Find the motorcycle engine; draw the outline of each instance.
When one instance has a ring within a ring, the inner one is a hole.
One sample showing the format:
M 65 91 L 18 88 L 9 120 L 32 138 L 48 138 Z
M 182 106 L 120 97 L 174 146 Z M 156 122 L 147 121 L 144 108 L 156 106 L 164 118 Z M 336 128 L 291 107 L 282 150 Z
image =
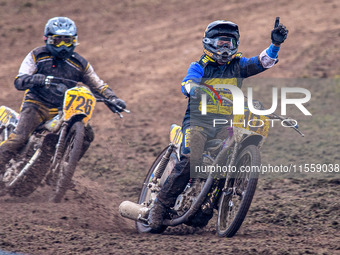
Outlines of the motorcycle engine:
M 205 179 L 200 179 L 194 178 L 196 179 L 191 179 L 184 190 L 177 198 L 174 208 L 174 209 L 180 217 L 181 216 L 190 208 L 193 202 L 194 201 L 201 191 L 204 185 L 205 181 Z
M 177 198 L 174 208 L 174 209 L 180 217 L 181 216 L 190 208 L 192 204 L 196 199 L 196 198 L 200 193 L 205 183 L 205 181 L 207 177 L 207 173 L 203 174 L 202 174 L 196 178 L 192 178 L 188 183 L 185 189 L 184 190 Z M 208 166 L 212 164 L 213 160 L 211 157 L 209 152 L 205 152 L 203 155 L 202 164 L 204 166 Z

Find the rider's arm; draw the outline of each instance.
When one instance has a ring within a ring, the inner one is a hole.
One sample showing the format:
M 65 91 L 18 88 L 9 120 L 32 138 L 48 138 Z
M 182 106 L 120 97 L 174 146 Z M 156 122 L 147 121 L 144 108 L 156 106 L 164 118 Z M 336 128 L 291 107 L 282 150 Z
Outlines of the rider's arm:
M 190 90 L 193 83 L 199 83 L 201 80 L 204 74 L 204 70 L 203 69 L 197 62 L 193 62 L 189 67 L 187 74 L 183 80 L 181 84 L 181 89 L 182 93 L 186 96 L 189 96 Z
M 94 70 L 90 63 L 87 63 L 87 64 L 83 78 L 82 82 L 86 85 L 91 89 L 105 97 L 105 98 L 110 99 L 117 98 L 116 94 L 109 87 L 103 80 L 101 80 Z
M 19 72 L 14 82 L 15 87 L 19 90 L 25 90 L 30 88 L 34 85 L 30 83 L 31 76 L 37 71 L 37 68 L 34 55 L 32 50 L 25 58 L 22 63 L 19 69 Z
M 278 46 L 274 46 L 272 43 L 268 48 L 261 52 L 259 56 L 257 56 L 250 58 L 241 57 L 240 62 L 240 73 L 242 78 L 245 78 L 259 73 L 274 66 L 277 62 L 277 58 L 280 47 Z

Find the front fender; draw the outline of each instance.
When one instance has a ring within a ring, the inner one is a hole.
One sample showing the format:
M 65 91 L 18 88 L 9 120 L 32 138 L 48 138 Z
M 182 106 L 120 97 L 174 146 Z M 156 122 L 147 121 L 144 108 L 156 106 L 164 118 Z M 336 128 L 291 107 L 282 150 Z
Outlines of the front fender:
M 251 136 L 247 136 L 245 139 L 241 141 L 241 147 L 243 148 L 249 145 L 254 145 L 260 147 L 261 147 L 265 139 L 266 138 L 260 135 L 250 135 Z

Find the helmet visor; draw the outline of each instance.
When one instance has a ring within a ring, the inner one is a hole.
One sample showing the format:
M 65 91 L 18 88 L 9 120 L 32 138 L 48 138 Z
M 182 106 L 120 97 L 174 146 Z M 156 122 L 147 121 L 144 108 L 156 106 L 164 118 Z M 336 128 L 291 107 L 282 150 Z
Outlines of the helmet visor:
M 53 45 L 56 47 L 60 47 L 64 45 L 67 47 L 69 47 L 73 45 L 77 46 L 77 36 L 72 36 L 54 35 L 50 35 L 52 36 L 48 36 L 46 41 L 48 45 L 49 44 Z

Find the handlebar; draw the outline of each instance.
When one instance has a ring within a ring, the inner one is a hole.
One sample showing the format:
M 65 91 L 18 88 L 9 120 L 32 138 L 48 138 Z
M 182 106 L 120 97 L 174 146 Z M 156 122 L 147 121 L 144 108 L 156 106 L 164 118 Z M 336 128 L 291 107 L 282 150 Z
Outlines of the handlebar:
M 46 76 L 45 82 L 45 86 L 49 87 L 47 86 L 51 85 L 55 85 L 58 83 L 53 83 L 52 81 L 70 82 L 75 84 L 75 85 L 79 82 L 69 79 L 63 78 L 51 76 Z
M 272 113 L 272 114 L 268 116 L 269 118 L 274 119 L 280 119 L 280 120 L 288 122 L 291 128 L 292 128 L 297 132 L 303 137 L 306 136 L 299 130 L 297 125 L 293 125 L 295 124 L 291 121 L 291 118 L 285 118 L 282 116 Z
M 107 107 L 114 113 L 118 114 L 121 117 L 119 118 L 123 118 L 123 114 L 122 116 L 121 111 L 123 111 L 127 113 L 130 113 L 130 110 L 124 109 L 110 100 L 102 97 L 97 97 L 97 95 L 95 95 L 96 101 L 99 102 L 104 102 Z
M 106 98 L 105 98 L 100 94 L 96 92 L 92 91 L 91 91 L 93 94 L 97 102 L 104 102 L 107 107 L 114 113 L 118 114 L 120 118 L 123 118 L 123 115 L 120 113 L 123 111 L 127 113 L 130 113 L 130 111 L 126 109 L 124 109 L 110 100 Z M 45 83 L 45 85 L 48 89 L 51 85 L 53 86 L 57 86 L 61 84 L 56 82 L 62 82 L 70 82 L 75 84 L 76 86 L 78 83 L 78 82 L 73 80 L 59 77 L 50 76 L 46 76 Z

